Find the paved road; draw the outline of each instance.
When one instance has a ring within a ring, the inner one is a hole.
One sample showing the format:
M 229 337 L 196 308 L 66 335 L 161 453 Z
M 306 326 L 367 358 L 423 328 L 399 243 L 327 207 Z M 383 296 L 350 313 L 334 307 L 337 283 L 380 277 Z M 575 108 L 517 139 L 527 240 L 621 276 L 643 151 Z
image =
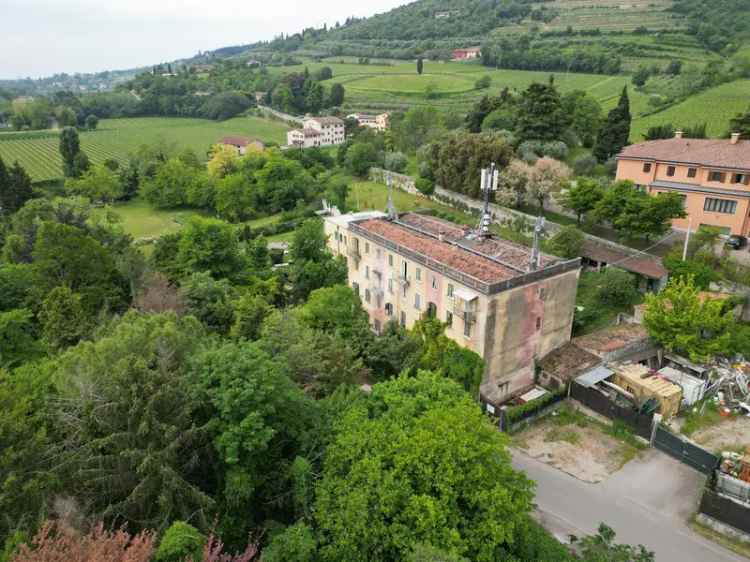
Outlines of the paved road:
M 705 477 L 682 464 L 655 450 L 649 450 L 643 457 L 632 461 L 601 484 L 587 484 L 518 451 L 513 451 L 513 465 L 537 482 L 536 502 L 543 524 L 562 540 L 572 533 L 579 536 L 594 533 L 600 522 L 605 522 L 616 531 L 618 542 L 644 545 L 655 552 L 657 562 L 747 562 L 748 559 L 733 553 L 693 532 L 685 522 L 696 512 Z

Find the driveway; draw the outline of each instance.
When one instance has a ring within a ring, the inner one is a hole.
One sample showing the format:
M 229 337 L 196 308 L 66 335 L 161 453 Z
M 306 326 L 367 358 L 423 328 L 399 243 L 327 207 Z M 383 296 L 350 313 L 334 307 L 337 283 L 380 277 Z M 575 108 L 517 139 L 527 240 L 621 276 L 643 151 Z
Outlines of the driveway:
M 616 530 L 618 542 L 644 545 L 656 553 L 656 562 L 747 562 L 748 559 L 733 553 L 693 532 L 687 525 L 687 520 L 696 512 L 706 477 L 656 450 L 651 449 L 600 484 L 588 484 L 534 459 L 517 450 L 512 450 L 514 467 L 525 472 L 529 478 L 537 482 L 536 501 L 541 522 L 560 539 L 564 540 L 571 534 L 581 536 L 594 533 L 601 521 Z

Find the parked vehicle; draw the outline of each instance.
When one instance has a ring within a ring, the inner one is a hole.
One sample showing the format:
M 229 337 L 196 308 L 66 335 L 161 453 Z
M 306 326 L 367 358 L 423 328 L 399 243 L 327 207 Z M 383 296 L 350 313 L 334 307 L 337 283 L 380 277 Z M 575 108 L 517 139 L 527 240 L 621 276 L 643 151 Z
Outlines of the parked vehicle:
M 743 236 L 737 235 L 730 235 L 725 242 L 726 246 L 731 248 L 735 250 L 739 250 L 747 245 L 747 238 Z

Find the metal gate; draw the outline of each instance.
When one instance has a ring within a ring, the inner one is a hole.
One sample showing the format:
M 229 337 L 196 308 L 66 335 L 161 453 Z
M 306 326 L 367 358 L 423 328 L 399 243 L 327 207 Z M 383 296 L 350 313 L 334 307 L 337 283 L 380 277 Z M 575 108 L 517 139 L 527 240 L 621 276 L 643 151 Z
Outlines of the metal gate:
M 706 474 L 710 474 L 719 466 L 719 458 L 702 448 L 675 435 L 660 425 L 658 425 L 654 437 L 654 447 L 666 453 L 687 465 L 697 470 Z

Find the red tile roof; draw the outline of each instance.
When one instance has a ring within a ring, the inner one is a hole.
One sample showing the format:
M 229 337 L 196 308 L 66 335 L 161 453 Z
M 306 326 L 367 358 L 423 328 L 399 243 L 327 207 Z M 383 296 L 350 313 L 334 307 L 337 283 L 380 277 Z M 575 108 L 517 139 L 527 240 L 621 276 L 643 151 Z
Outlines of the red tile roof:
M 619 250 L 612 246 L 606 245 L 588 239 L 583 243 L 582 253 L 584 257 L 598 262 L 602 262 L 631 272 L 640 274 L 651 279 L 659 280 L 667 276 L 668 272 L 662 263 L 660 258 L 648 254 L 627 252 L 623 250 Z
M 632 145 L 624 148 L 617 158 L 642 160 L 641 159 L 737 169 L 750 170 L 750 140 L 741 140 L 734 144 L 728 139 L 699 139 L 673 138 L 671 139 L 649 141 Z
M 419 234 L 405 226 L 383 219 L 370 219 L 357 224 L 358 226 L 371 233 L 382 237 L 407 249 L 420 254 L 437 262 L 486 283 L 494 283 L 504 281 L 519 276 L 519 272 L 447 242 L 438 240 L 426 235 Z
M 243 147 L 247 146 L 250 142 L 249 138 L 238 136 L 226 136 L 221 139 L 221 144 L 234 146 Z

